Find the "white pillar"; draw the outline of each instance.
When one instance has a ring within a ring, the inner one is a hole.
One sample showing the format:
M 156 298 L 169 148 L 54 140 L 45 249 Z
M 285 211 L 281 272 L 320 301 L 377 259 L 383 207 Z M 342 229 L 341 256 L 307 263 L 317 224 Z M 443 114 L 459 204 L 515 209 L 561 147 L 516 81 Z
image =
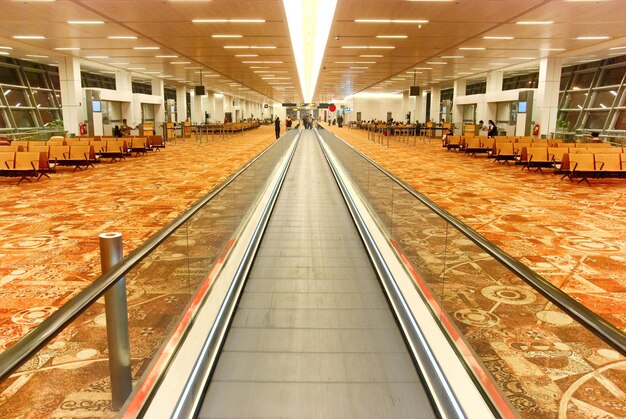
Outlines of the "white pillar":
M 215 113 L 212 119 L 217 122 L 224 122 L 225 115 L 224 106 L 225 97 L 222 93 L 222 95 L 216 95 L 215 98 Z
M 406 114 L 410 112 L 411 110 L 410 102 L 411 98 L 409 95 L 409 90 L 406 90 L 402 92 L 401 113 L 401 118 L 397 118 L 399 122 L 403 122 L 407 121 Z
M 186 121 L 187 107 L 186 88 L 183 86 L 176 86 L 176 121 L 180 123 Z
M 84 119 L 83 114 L 84 110 L 82 102 L 82 91 L 80 65 L 78 59 L 73 57 L 65 57 L 59 59 L 58 66 L 60 82 L 62 106 L 62 113 L 64 124 L 64 129 L 70 133 L 78 135 L 79 131 L 79 123 Z
M 422 95 L 416 98 L 416 103 L 415 120 L 421 122 L 419 123 L 423 123 L 427 120 L 426 111 L 426 101 L 427 93 L 429 92 L 423 91 L 422 90 Z
M 429 119 L 434 122 L 438 124 L 440 118 L 441 98 L 440 90 L 441 90 L 439 86 L 431 86 L 431 95 L 430 112 Z
M 192 95 L 192 123 L 203 123 L 205 118 L 205 113 L 204 115 L 205 109 L 204 102 L 205 96 L 196 95 Z
M 159 79 L 151 79 L 152 91 L 152 95 L 160 96 L 160 103 L 154 106 L 155 130 L 155 134 L 161 133 L 161 127 L 165 120 L 165 106 L 164 89 L 164 85 L 163 80 Z
M 482 103 L 477 103 L 476 117 L 477 121 L 483 120 L 486 125 L 490 119 L 496 122 L 497 102 L 490 102 L 486 99 L 486 101 Z M 485 98 L 489 97 L 502 91 L 503 75 L 503 71 L 492 71 L 487 74 L 486 87 L 486 93 Z
M 537 112 L 533 117 L 534 121 L 540 123 L 540 134 L 549 136 L 550 132 L 555 132 L 558 114 L 558 108 L 560 84 L 561 73 L 563 58 L 555 58 L 545 57 L 540 60 L 539 76 L 537 96 L 534 100 Z
M 215 99 L 216 101 L 215 95 L 213 92 L 209 92 L 206 97 L 207 99 L 207 103 L 206 110 L 209 114 L 209 121 L 220 121 L 216 118 Z
M 462 133 L 463 125 L 463 113 L 464 105 L 459 105 L 457 100 L 457 96 L 465 96 L 466 92 L 466 85 L 467 81 L 463 79 L 459 79 L 454 82 L 453 97 L 452 121 L 456 129 L 455 132 Z

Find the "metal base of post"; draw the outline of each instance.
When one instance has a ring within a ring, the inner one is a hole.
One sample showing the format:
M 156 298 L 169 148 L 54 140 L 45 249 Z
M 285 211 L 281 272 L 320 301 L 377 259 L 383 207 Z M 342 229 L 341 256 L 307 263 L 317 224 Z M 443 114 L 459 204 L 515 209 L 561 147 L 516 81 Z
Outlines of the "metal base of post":
M 109 351 L 109 365 L 111 384 L 112 405 L 114 410 L 120 410 L 132 391 L 131 363 L 128 324 L 128 317 L 125 278 L 121 278 L 118 282 L 105 293 L 105 305 L 108 347 Z M 123 258 L 122 234 L 112 232 L 99 234 L 102 273 L 106 272 Z

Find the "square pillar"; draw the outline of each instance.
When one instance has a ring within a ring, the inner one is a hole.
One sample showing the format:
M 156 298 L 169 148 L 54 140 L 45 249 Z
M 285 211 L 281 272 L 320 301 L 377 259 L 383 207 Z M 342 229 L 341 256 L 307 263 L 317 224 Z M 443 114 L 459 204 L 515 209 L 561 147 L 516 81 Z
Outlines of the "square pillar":
M 79 123 L 86 119 L 86 109 L 83 105 L 82 100 L 81 72 L 79 60 L 74 57 L 63 57 L 58 60 L 58 66 L 60 82 L 62 107 L 62 115 L 64 123 L 64 129 L 70 134 L 78 135 L 79 131 Z
M 454 82 L 453 97 L 452 121 L 457 130 L 461 130 L 455 132 L 462 132 L 463 124 L 463 111 L 464 105 L 459 105 L 457 100 L 457 96 L 465 96 L 466 90 L 466 85 L 467 81 L 464 79 L 459 79 Z
M 441 99 L 440 90 L 441 90 L 439 86 L 431 86 L 431 91 L 430 116 L 429 114 L 428 119 L 435 123 L 439 123 L 440 114 L 441 106 Z
M 557 122 L 561 73 L 563 58 L 557 58 L 545 57 L 540 60 L 539 77 L 537 95 L 535 102 L 537 113 L 534 117 L 534 121 L 540 123 L 540 135 L 545 135 L 549 138 L 550 132 L 555 132 Z
M 180 123 L 186 121 L 187 107 L 186 88 L 183 86 L 176 86 L 176 122 Z
M 165 121 L 165 106 L 164 89 L 164 85 L 163 80 L 154 78 L 151 80 L 152 92 L 152 96 L 160 96 L 160 102 L 158 105 L 154 105 L 154 109 L 155 115 L 154 114 L 155 122 L 155 132 L 160 132 L 160 128 Z

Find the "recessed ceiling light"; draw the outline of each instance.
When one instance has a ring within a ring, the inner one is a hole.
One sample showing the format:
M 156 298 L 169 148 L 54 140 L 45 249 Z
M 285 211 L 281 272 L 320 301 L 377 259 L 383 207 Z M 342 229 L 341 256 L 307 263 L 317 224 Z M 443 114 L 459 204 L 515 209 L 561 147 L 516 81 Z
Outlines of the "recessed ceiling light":
M 128 70 L 146 70 L 146 68 L 142 67 L 135 67 L 131 68 L 128 68 Z
M 509 57 L 509 59 L 520 60 L 533 60 L 537 58 L 535 57 Z
M 176 55 L 159 55 L 155 56 L 155 58 L 178 58 L 178 56 Z
M 470 68 L 470 70 L 477 71 L 487 71 L 487 69 L 483 68 Z
M 447 64 L 447 62 L 433 61 L 431 62 L 427 62 L 427 64 L 436 65 L 443 65 Z
M 27 57 L 36 58 L 49 58 L 48 56 L 40 55 L 28 54 L 24 55 Z M 8 54 L 7 52 L 6 54 Z
M 161 48 L 157 46 L 147 46 L 145 47 L 133 47 L 133 50 L 158 50 Z
M 608 49 L 612 50 L 625 49 L 626 49 L 626 46 L 621 46 L 617 47 L 612 47 Z
M 523 25 L 545 25 L 552 24 L 555 22 L 551 21 L 517 21 L 516 24 Z
M 252 66 L 248 68 L 253 69 L 267 69 L 271 67 L 266 66 Z
M 84 58 L 91 59 L 105 59 L 110 57 L 108 56 L 87 56 Z
M 117 39 L 122 40 L 127 39 L 131 40 L 138 39 L 137 36 L 108 36 L 108 39 Z
M 5 50 L 13 50 L 13 48 L 12 47 L 4 46 L 0 46 L 0 49 Z
M 511 36 L 510 36 L 483 36 L 483 39 L 492 40 L 511 40 L 515 38 Z
M 8 55 L 11 53 L 4 51 L 0 51 L 0 55 Z
M 457 75 L 470 75 L 475 73 L 469 72 L 458 72 Z
M 212 35 L 212 38 L 241 38 L 244 36 L 242 35 L 238 35 L 220 34 L 219 34 Z
M 364 58 L 381 58 L 385 56 L 378 54 L 374 54 L 372 55 L 359 55 L 359 57 Z
M 413 20 L 393 19 L 357 19 L 353 22 L 360 23 L 407 23 L 424 24 L 430 22 L 427 20 L 420 19 L 418 20 Z
M 151 71 L 149 72 L 145 72 L 145 74 L 152 74 L 157 75 L 162 73 L 160 72 L 155 71 Z
M 177 65 L 191 64 L 190 63 L 192 62 L 186 61 L 172 61 L 174 62 L 170 62 L 170 64 Z
M 242 63 L 247 64 L 281 64 L 284 62 L 282 61 L 242 61 Z
M 220 77 L 220 75 L 216 74 L 205 74 L 204 77 Z
M 379 35 L 375 37 L 377 38 L 386 39 L 405 39 L 409 37 L 406 35 Z
M 77 47 L 63 47 L 61 48 L 54 48 L 55 50 L 60 51 L 77 51 L 81 49 Z
M 34 40 L 47 39 L 43 36 L 39 35 L 17 35 L 12 37 L 15 39 L 28 40 Z
M 235 57 L 258 57 L 258 54 L 236 54 Z
M 481 47 L 460 47 L 459 50 L 484 50 L 487 48 Z
M 376 64 L 376 62 L 368 61 L 340 61 L 336 62 L 333 63 L 337 64 Z
M 97 20 L 91 21 L 87 20 L 85 21 L 67 21 L 68 24 L 83 25 L 96 25 L 103 24 L 106 22 Z
M 194 23 L 262 23 L 266 22 L 265 20 L 261 19 L 195 19 L 191 21 Z
M 579 40 L 603 40 L 608 39 L 611 37 L 607 36 L 579 36 L 574 39 Z
M 395 49 L 395 47 L 393 46 L 343 46 L 340 48 L 345 49 Z
M 565 51 L 565 48 L 540 48 L 541 51 Z

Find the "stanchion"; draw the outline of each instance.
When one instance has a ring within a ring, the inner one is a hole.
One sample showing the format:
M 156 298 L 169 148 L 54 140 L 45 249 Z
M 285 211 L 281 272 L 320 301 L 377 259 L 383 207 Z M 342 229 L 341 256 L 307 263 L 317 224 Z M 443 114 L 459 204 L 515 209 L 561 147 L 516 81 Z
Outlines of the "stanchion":
M 105 293 L 105 305 L 108 347 L 109 355 L 109 367 L 111 382 L 112 405 L 115 410 L 121 409 L 132 390 L 130 346 L 128 328 L 128 317 L 126 293 L 125 278 L 123 277 Z M 109 232 L 99 235 L 102 273 L 105 273 L 123 258 L 122 233 Z

